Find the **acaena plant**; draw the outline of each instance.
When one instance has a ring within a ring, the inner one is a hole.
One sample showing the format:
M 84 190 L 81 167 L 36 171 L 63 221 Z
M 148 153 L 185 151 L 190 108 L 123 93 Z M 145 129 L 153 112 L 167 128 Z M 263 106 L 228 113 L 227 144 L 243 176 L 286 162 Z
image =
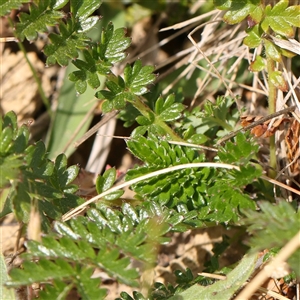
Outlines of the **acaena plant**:
M 226 273 L 226 280 L 204 284 L 205 278 L 191 274 L 190 270 L 176 272 L 178 284 L 174 286 L 155 282 L 150 288 L 147 296 L 135 291 L 132 297 L 123 291 L 118 299 L 210 299 L 218 294 L 226 300 L 234 297 L 253 272 L 257 261 L 257 251 L 267 248 L 281 247 L 299 233 L 299 211 L 292 205 L 283 200 L 275 205 L 263 200 L 273 197 L 273 192 L 265 189 L 266 181 L 276 182 L 265 175 L 259 163 L 257 140 L 247 132 L 240 132 L 225 142 L 218 145 L 217 140 L 234 130 L 239 119 L 239 112 L 235 106 L 235 98 L 227 96 L 218 96 L 215 103 L 208 102 L 200 109 L 188 113 L 181 92 L 172 92 L 164 96 L 149 92 L 157 77 L 152 66 L 142 64 L 141 59 L 126 65 L 121 76 L 113 73 L 114 64 L 124 61 L 130 42 L 123 28 L 115 29 L 111 22 L 103 29 L 99 40 L 93 41 L 86 34 L 100 19 L 94 13 L 101 5 L 101 1 L 61 1 L 47 0 L 30 2 L 28 12 L 21 12 L 15 28 L 15 34 L 21 44 L 25 40 L 34 41 L 41 32 L 48 34 L 49 42 L 44 49 L 47 65 L 58 63 L 61 67 L 73 63 L 77 69 L 68 76 L 77 92 L 83 94 L 89 85 L 95 89 L 95 96 L 102 101 L 102 112 L 120 111 L 120 117 L 128 125 L 136 122 L 137 126 L 126 141 L 127 148 L 141 163 L 127 172 L 124 183 L 116 186 L 117 174 L 114 167 L 106 171 L 96 179 L 97 196 L 87 201 L 77 194 L 78 186 L 73 183 L 79 172 L 78 166 L 68 166 L 66 155 L 61 154 L 52 162 L 47 156 L 47 150 L 43 142 L 29 143 L 29 125 L 17 126 L 17 116 L 10 111 L 1 118 L 0 153 L 0 184 L 5 196 L 1 217 L 13 212 L 16 219 L 30 231 L 33 217 L 39 218 L 40 227 L 35 235 L 27 236 L 26 251 L 22 256 L 22 266 L 11 270 L 5 287 L 13 288 L 40 283 L 39 299 L 66 299 L 74 288 L 82 299 L 105 299 L 106 291 L 96 274 L 99 269 L 117 281 L 139 289 L 141 285 L 139 278 L 141 273 L 155 267 L 157 254 L 161 244 L 168 243 L 170 234 L 218 224 L 225 226 L 243 226 L 254 236 L 249 243 L 250 252 Z M 274 5 L 265 5 L 264 1 L 215 1 L 216 8 L 227 10 L 224 16 L 225 23 L 236 24 L 247 18 L 249 27 L 244 43 L 253 49 L 263 43 L 265 57 L 257 55 L 251 66 L 251 71 L 261 71 L 266 67 L 268 75 L 270 112 L 275 112 L 275 95 L 270 90 L 275 89 L 287 90 L 282 75 L 275 67 L 275 62 L 280 63 L 282 55 L 289 56 L 295 55 L 274 42 L 274 38 L 280 39 L 292 38 L 294 27 L 299 27 L 299 5 L 288 5 L 288 1 L 283 0 Z M 1 16 L 7 16 L 13 10 L 30 1 L 8 1 L 1 3 Z M 293 271 L 299 276 L 297 265 L 300 250 L 296 248 L 287 258 Z M 135 195 L 135 199 L 124 199 L 122 187 L 130 186 Z M 105 77 L 105 88 L 100 88 L 101 76 Z M 131 261 L 140 261 L 138 270 Z M 211 266 L 210 270 L 217 271 Z

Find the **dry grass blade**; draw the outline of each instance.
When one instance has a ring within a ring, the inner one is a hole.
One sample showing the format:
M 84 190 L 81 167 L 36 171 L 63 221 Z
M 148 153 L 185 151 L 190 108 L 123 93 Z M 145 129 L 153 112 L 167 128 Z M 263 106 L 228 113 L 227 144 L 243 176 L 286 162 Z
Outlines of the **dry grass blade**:
M 164 28 L 163 28 L 159 31 L 163 32 L 162 31 L 174 30 L 182 28 L 191 24 L 194 24 L 199 22 L 208 17 L 219 14 L 221 12 L 218 10 L 213 10 L 209 12 L 193 18 L 189 20 L 181 22 L 171 26 Z

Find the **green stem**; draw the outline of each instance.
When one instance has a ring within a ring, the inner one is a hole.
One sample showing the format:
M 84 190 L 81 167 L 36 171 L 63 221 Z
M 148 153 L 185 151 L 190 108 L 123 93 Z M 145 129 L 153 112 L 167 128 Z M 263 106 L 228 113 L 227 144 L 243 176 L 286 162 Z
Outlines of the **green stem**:
M 268 99 L 269 109 L 269 113 L 272 114 L 276 112 L 276 106 L 277 90 L 275 86 L 271 81 L 270 78 L 270 74 L 275 71 L 275 61 L 268 57 L 267 60 L 267 70 L 269 77 L 268 76 L 269 95 Z M 270 137 L 270 162 L 269 177 L 274 178 L 275 178 L 276 174 L 277 166 L 276 152 L 275 141 L 275 137 L 274 135 Z
M 139 110 L 140 113 L 148 119 L 151 119 L 150 115 L 154 115 L 154 119 L 153 124 L 158 126 L 163 129 L 166 134 L 168 134 L 173 141 L 182 142 L 184 142 L 184 140 L 177 135 L 168 125 L 157 116 L 155 114 L 139 97 L 136 97 L 134 103 L 132 103 L 137 110 Z
M 29 59 L 25 48 L 22 42 L 18 42 L 18 45 L 20 49 L 23 53 L 26 60 L 32 72 L 34 78 L 37 84 L 38 90 L 42 100 L 46 108 L 49 115 L 51 116 L 52 112 L 51 111 L 50 101 L 49 100 L 46 96 L 42 87 L 42 85 L 38 75 L 35 69 Z M 9 18 L 8 18 L 10 25 L 13 29 L 13 27 L 14 26 L 12 20 Z M 18 39 L 18 37 L 15 32 L 14 34 L 17 39 Z

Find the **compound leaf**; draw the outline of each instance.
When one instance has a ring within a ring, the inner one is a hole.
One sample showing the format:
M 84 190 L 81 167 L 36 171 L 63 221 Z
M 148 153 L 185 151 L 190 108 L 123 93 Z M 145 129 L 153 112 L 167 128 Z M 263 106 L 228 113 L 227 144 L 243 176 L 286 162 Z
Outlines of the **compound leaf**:
M 38 6 L 33 3 L 29 6 L 29 10 L 30 14 L 24 13 L 26 12 L 21 12 L 19 16 L 20 22 L 16 27 L 16 32 L 18 37 L 22 42 L 26 38 L 29 40 L 35 40 L 38 32 L 48 32 L 47 26 L 53 26 L 59 23 L 59 20 L 64 17 L 64 13 L 61 11 L 57 11 L 54 5 L 54 1 L 50 0 L 45 0 L 40 2 Z
M 107 76 L 111 71 L 112 65 L 124 59 L 126 56 L 124 52 L 130 44 L 130 39 L 125 36 L 125 31 L 121 28 L 114 30 L 112 23 L 109 23 L 104 31 L 102 31 L 99 43 L 90 45 L 92 46 L 88 49 L 84 49 L 83 53 L 85 61 L 78 59 L 71 61 L 79 70 L 71 73 L 69 76 L 70 80 L 76 83 L 75 86 L 78 93 L 84 93 L 88 84 L 95 89 L 99 87 L 100 85 L 99 75 Z
M 67 65 L 70 59 L 74 59 L 78 57 L 78 49 L 84 49 L 88 43 L 89 39 L 84 33 L 80 32 L 80 25 L 75 19 L 69 18 L 66 22 L 66 24 L 62 22 L 59 23 L 59 34 L 51 33 L 49 34 L 49 38 L 52 43 L 45 46 L 44 53 L 48 56 L 46 61 L 47 65 L 52 65 L 57 63 L 63 66 Z
M 0 4 L 0 17 L 4 16 L 9 13 L 13 10 L 15 9 L 19 9 L 24 3 L 28 3 L 31 1 L 29 0 L 2 0 Z
M 300 27 L 300 21 L 299 17 L 300 13 L 300 5 L 288 6 L 290 1 L 286 0 L 280 0 L 272 9 L 271 5 L 268 5 L 265 10 L 265 17 L 261 24 L 262 29 L 267 33 L 269 26 L 276 33 L 285 36 L 290 37 L 294 37 L 294 31 L 292 26 Z

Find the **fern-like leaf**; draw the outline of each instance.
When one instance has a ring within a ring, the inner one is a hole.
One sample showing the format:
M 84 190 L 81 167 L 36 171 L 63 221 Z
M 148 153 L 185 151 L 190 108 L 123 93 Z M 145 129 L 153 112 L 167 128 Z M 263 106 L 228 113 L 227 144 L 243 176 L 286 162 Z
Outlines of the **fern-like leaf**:
M 145 94 L 148 90 L 147 85 L 153 83 L 156 77 L 153 73 L 154 67 L 152 66 L 142 66 L 141 61 L 137 60 L 132 67 L 129 65 L 126 66 L 124 72 L 124 79 L 120 76 L 116 77 L 114 76 L 110 76 L 106 84 L 109 91 L 105 90 L 98 91 L 96 94 L 97 98 L 106 100 L 103 104 L 102 108 L 104 112 L 108 112 L 114 109 L 124 109 L 126 102 L 130 102 L 134 105 L 138 95 L 139 96 Z
M 16 115 L 11 111 L 5 115 L 1 121 L 0 146 L 0 165 L 1 169 L 0 176 L 0 181 L 1 187 L 8 187 L 10 191 L 5 201 L 5 210 L 0 214 L 3 216 L 13 210 L 18 220 L 28 224 L 32 199 L 38 199 L 38 206 L 42 220 L 42 226 L 44 231 L 48 231 L 49 223 L 47 217 L 54 219 L 58 218 L 61 214 L 79 204 L 84 200 L 75 194 L 78 187 L 71 183 L 77 176 L 79 170 L 77 166 L 71 166 L 67 168 L 67 160 L 64 154 L 59 155 L 54 163 L 47 158 L 45 145 L 41 141 L 33 145 L 28 145 L 29 139 L 29 130 L 25 124 L 18 128 Z
M 250 159 L 254 158 L 259 148 L 258 144 L 256 143 L 254 139 L 248 139 L 247 133 L 243 133 L 239 132 L 236 136 L 234 142 L 227 142 L 224 147 L 220 148 L 218 152 L 218 159 L 225 163 L 232 163 L 244 166 L 249 163 Z
M 18 129 L 17 122 L 17 115 L 13 112 L 9 112 L 0 120 L 0 166 L 1 170 L 0 177 L 0 188 L 9 187 L 11 180 L 17 179 L 20 172 L 20 169 L 23 164 L 24 152 L 27 146 L 29 139 L 29 131 L 27 126 L 23 125 Z
M 217 98 L 215 105 L 208 101 L 204 104 L 203 110 L 195 109 L 192 113 L 186 112 L 185 113 L 186 120 L 184 122 L 183 128 L 187 129 L 192 126 L 195 130 L 197 134 L 204 134 L 210 138 L 221 137 L 230 132 L 233 131 L 236 125 L 239 120 L 239 113 L 234 103 L 235 103 L 234 99 L 227 97 L 221 96 Z
M 84 33 L 80 33 L 80 26 L 78 22 L 74 19 L 68 19 L 66 23 L 60 22 L 59 27 L 59 34 L 51 33 L 49 37 L 51 44 L 45 46 L 44 53 L 48 56 L 46 61 L 47 65 L 52 65 L 56 63 L 56 62 L 63 66 L 67 65 L 70 59 L 74 59 L 78 57 L 78 49 L 84 49 L 87 45 L 89 39 Z
M 252 236 L 250 243 L 252 251 L 259 251 L 267 248 L 282 247 L 299 232 L 300 212 L 295 210 L 292 205 L 284 201 L 280 201 L 277 206 L 265 201 L 258 204 L 261 209 L 261 212 L 245 210 L 242 211 L 246 216 L 242 223 L 248 226 L 247 230 Z M 300 256 L 300 251 L 298 248 L 289 259 L 290 267 L 296 272 L 297 276 L 300 276 L 299 264 Z
M 242 157 L 240 170 L 233 170 L 225 172 L 221 170 L 215 170 L 211 168 L 194 168 L 171 172 L 166 175 L 162 174 L 133 185 L 132 188 L 141 197 L 159 202 L 170 207 L 176 207 L 184 203 L 191 210 L 196 208 L 199 212 L 198 218 L 201 220 L 207 220 L 227 223 L 230 221 L 237 221 L 240 215 L 240 208 L 246 208 L 255 209 L 255 202 L 244 191 L 245 186 L 251 183 L 261 175 L 261 171 L 250 165 L 246 164 L 258 148 L 254 145 L 252 149 L 244 138 L 238 137 L 242 144 L 238 154 L 234 156 Z M 146 164 L 144 166 L 140 166 L 128 171 L 126 177 L 126 181 L 160 169 L 166 168 L 175 165 L 199 162 L 203 162 L 205 157 L 190 148 L 175 146 L 169 144 L 165 141 L 160 141 L 152 135 L 147 138 L 141 136 L 135 137 L 127 142 L 129 150 L 136 156 Z M 224 152 L 222 157 L 231 159 L 232 154 Z
M 82 265 L 81 267 L 76 263 L 72 266 L 63 259 L 56 259 L 52 261 L 42 257 L 38 262 L 34 262 L 25 260 L 23 263 L 23 269 L 13 269 L 10 274 L 12 279 L 5 284 L 10 287 L 17 287 L 23 285 L 28 285 L 33 283 L 46 282 L 53 282 L 53 285 L 47 285 L 45 290 L 40 294 L 40 299 L 52 299 L 56 295 L 65 299 L 69 291 L 75 286 L 83 299 L 104 299 L 106 292 L 105 290 L 99 288 L 100 283 L 100 279 L 90 277 L 93 273 L 93 269 Z M 68 281 L 68 284 L 64 283 Z
M 168 95 L 166 99 L 160 96 L 154 101 L 150 98 L 147 104 L 153 109 L 154 113 L 150 111 L 147 115 L 140 115 L 136 117 L 136 121 L 140 126 L 135 129 L 132 133 L 132 136 L 143 135 L 147 132 L 156 135 L 165 136 L 166 133 L 161 125 L 166 123 L 170 123 L 180 118 L 185 107 L 182 103 L 183 99 L 179 92 L 178 95 L 172 94 Z M 124 112 L 122 117 L 124 120 Z
M 2 0 L 0 4 L 0 17 L 4 16 L 9 13 L 14 9 L 19 9 L 24 3 L 28 3 L 31 1 L 29 0 Z
M 30 13 L 28 14 L 24 12 L 20 13 L 19 17 L 20 21 L 16 27 L 16 32 L 18 37 L 22 42 L 26 38 L 29 40 L 35 40 L 38 32 L 47 32 L 47 26 L 53 26 L 58 24 L 59 20 L 64 17 L 64 13 L 56 9 L 54 5 L 56 1 L 49 0 L 45 0 L 40 2 L 38 6 L 35 4 L 30 4 Z
M 69 225 L 56 221 L 54 227 L 59 236 L 46 236 L 42 238 L 42 244 L 35 241 L 27 241 L 28 252 L 24 255 L 25 262 L 23 270 L 14 270 L 11 274 L 12 281 L 8 282 L 8 286 L 18 286 L 35 282 L 59 280 L 66 282 L 71 282 L 77 286 L 82 296 L 87 290 L 79 288 L 93 275 L 89 270 L 99 268 L 105 271 L 113 277 L 129 285 L 137 286 L 137 280 L 138 274 L 136 269 L 131 268 L 129 256 L 151 265 L 155 260 L 157 248 L 157 243 L 165 243 L 167 239 L 162 236 L 171 229 L 170 225 L 164 219 L 169 216 L 155 206 L 152 206 L 153 212 L 149 209 L 137 209 L 127 204 L 123 206 L 122 211 L 112 209 L 102 203 L 98 209 L 91 209 L 88 213 L 89 218 L 80 217 L 71 220 Z M 61 294 L 68 286 L 55 286 L 51 287 Z M 90 272 L 84 279 L 78 273 L 81 268 L 81 273 Z M 29 261 L 34 258 L 41 260 L 37 263 Z M 38 272 L 31 276 L 30 272 Z M 97 291 L 94 285 L 92 290 Z
M 97 17 L 89 17 L 93 12 L 100 7 L 102 1 L 91 0 L 86 1 L 71 1 L 71 11 L 72 13 L 65 22 L 61 21 L 59 23 L 59 34 L 52 33 L 48 34 L 51 44 L 45 46 L 44 53 L 48 56 L 46 62 L 48 66 L 56 63 L 56 62 L 63 66 L 67 65 L 70 59 L 76 59 L 78 56 L 78 50 L 81 50 L 85 48 L 90 40 L 85 33 L 93 27 L 98 22 L 99 18 Z
M 289 37 L 293 37 L 294 33 L 293 26 L 300 27 L 300 22 L 299 18 L 300 10 L 300 5 L 289 6 L 289 0 L 282 0 L 277 3 L 272 8 L 271 5 L 266 6 L 265 13 L 265 17 L 262 22 L 261 26 L 265 32 L 268 32 L 269 26 L 276 33 L 285 36 Z
M 191 208 L 200 208 L 205 202 L 203 196 L 209 185 L 209 181 L 215 170 L 204 168 L 187 169 L 170 172 L 167 176 L 163 174 L 137 184 L 133 185 L 133 190 L 143 197 L 157 201 L 170 207 L 183 203 L 187 204 Z M 204 156 L 199 154 L 191 148 L 177 146 L 171 145 L 165 141 L 160 141 L 151 134 L 147 139 L 143 136 L 139 136 L 127 142 L 128 147 L 131 152 L 145 163 L 145 166 L 137 167 L 127 172 L 126 179 L 127 180 L 164 168 L 175 165 L 204 161 Z
M 100 85 L 98 74 L 106 76 L 109 74 L 111 69 L 114 64 L 124 59 L 126 55 L 124 52 L 130 44 L 130 39 L 124 36 L 125 30 L 121 28 L 114 30 L 112 23 L 109 23 L 106 29 L 102 32 L 99 43 L 91 45 L 91 48 L 83 51 L 85 61 L 78 59 L 71 61 L 79 70 L 74 72 L 69 75 L 69 79 L 75 83 L 75 87 L 78 93 L 84 93 L 88 83 L 93 88 L 98 88 Z

